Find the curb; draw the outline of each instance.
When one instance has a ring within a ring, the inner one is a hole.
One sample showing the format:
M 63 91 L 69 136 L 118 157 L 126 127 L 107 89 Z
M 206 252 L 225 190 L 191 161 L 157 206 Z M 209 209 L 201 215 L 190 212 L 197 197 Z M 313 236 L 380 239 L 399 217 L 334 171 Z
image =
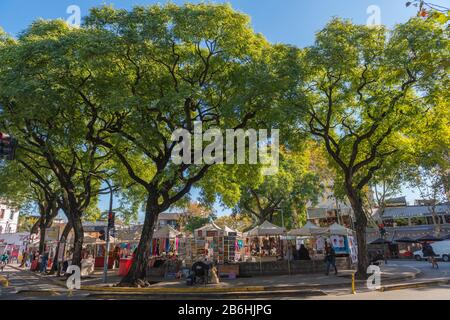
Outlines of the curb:
M 155 293 L 119 293 L 115 292 L 95 293 L 89 293 L 88 297 L 101 299 L 108 298 L 119 298 L 130 297 L 137 299 L 147 297 L 161 299 L 174 300 L 205 299 L 211 300 L 228 299 L 236 299 L 257 298 L 261 298 L 265 297 L 272 298 L 277 296 L 282 297 L 294 297 L 317 296 L 324 296 L 327 294 L 320 290 L 285 290 L 283 291 L 258 291 L 236 292 L 208 293 L 161 293 L 163 294 Z
M 109 295 L 147 295 L 165 295 L 172 297 L 181 294 L 187 296 L 196 296 L 210 294 L 217 296 L 224 295 L 224 296 L 241 294 L 242 295 L 256 294 L 261 295 L 267 294 L 272 295 L 278 292 L 288 293 L 288 292 L 301 294 L 308 292 L 318 292 L 321 290 L 329 289 L 350 288 L 352 282 L 344 282 L 333 284 L 319 284 L 272 286 L 252 286 L 230 287 L 221 287 L 217 288 L 207 287 L 194 287 L 174 288 L 160 287 L 146 288 L 124 287 L 100 286 L 82 285 L 80 290 L 91 292 L 90 295 L 96 295 L 100 296 Z M 55 279 L 24 269 L 13 266 L 8 266 L 14 269 L 21 271 L 25 271 L 29 273 L 37 276 L 44 280 L 47 280 L 67 290 L 67 287 L 59 280 Z M 390 283 L 402 280 L 410 279 L 414 279 L 422 273 L 418 268 L 410 267 L 416 273 L 405 276 L 399 276 L 384 280 L 384 283 Z M 366 280 L 355 280 L 357 288 L 365 287 Z M 381 290 L 395 290 L 396 285 L 384 286 Z M 399 288 L 408 284 L 400 284 Z
M 344 282 L 346 283 L 310 285 L 298 285 L 276 286 L 248 286 L 224 288 L 210 288 L 206 287 L 200 288 L 194 288 L 190 287 L 186 288 L 167 288 L 161 287 L 145 288 L 123 287 L 107 287 L 85 286 L 81 286 L 81 290 L 92 292 L 125 293 L 140 295 L 138 294 L 193 294 L 212 293 L 210 294 L 219 293 L 238 293 L 261 292 L 280 292 L 308 290 L 314 290 L 344 288 L 351 288 L 351 282 Z M 386 283 L 392 283 L 400 280 L 415 279 L 421 272 L 414 273 L 416 274 L 401 277 L 397 277 L 385 280 L 383 281 Z M 365 287 L 366 280 L 356 280 L 357 288 Z
M 436 285 L 443 285 L 450 284 L 450 278 L 446 278 L 448 279 L 440 279 L 436 280 L 424 281 L 413 283 L 400 284 L 396 285 L 387 286 L 383 286 L 377 290 L 381 292 L 399 290 L 413 288 L 419 288 L 431 286 Z
M 218 294 L 222 293 L 227 294 L 266 292 L 280 292 L 314 290 L 344 288 L 351 288 L 351 282 L 345 283 L 313 285 L 297 285 L 275 286 L 247 286 L 224 288 L 207 288 L 209 287 L 197 288 L 190 287 L 184 288 L 171 288 L 161 287 L 145 288 L 123 287 L 106 287 L 86 286 L 82 286 L 80 290 L 95 292 L 103 292 L 111 294 L 117 293 L 118 294 L 134 294 L 138 295 L 147 294 L 149 295 L 154 294 L 205 294 L 203 293 Z M 409 279 L 414 279 L 421 274 L 420 270 L 413 268 L 416 272 L 412 275 L 398 277 L 394 277 L 383 281 L 389 283 Z M 365 287 L 366 280 L 356 280 L 357 288 Z

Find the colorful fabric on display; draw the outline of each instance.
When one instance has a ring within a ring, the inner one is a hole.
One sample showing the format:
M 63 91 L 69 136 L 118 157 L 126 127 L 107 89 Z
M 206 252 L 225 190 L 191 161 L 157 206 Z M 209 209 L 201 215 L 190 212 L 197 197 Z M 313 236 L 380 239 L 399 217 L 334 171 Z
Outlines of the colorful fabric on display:
M 239 240 L 237 241 L 239 248 L 240 249 L 244 247 L 244 243 L 243 240 Z
M 155 253 L 155 255 L 160 255 L 160 246 L 161 244 L 159 239 L 157 239 L 157 243 Z
M 178 251 L 179 243 L 179 238 L 176 238 L 175 243 L 175 250 Z

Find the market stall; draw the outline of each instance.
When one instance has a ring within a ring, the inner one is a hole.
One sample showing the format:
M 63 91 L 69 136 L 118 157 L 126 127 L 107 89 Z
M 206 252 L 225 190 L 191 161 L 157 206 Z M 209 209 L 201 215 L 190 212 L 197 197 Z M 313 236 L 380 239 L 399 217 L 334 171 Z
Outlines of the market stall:
M 285 228 L 279 227 L 265 220 L 262 224 L 252 229 L 246 233 L 247 239 L 247 243 L 250 247 L 250 253 L 252 257 L 259 257 L 260 267 L 262 262 L 271 261 L 276 261 L 279 257 L 283 257 L 283 249 L 280 237 L 281 236 L 286 234 Z
M 163 254 L 167 254 L 171 253 L 176 254 L 178 250 L 179 242 L 179 236 L 182 234 L 169 225 L 165 225 L 159 229 L 154 232 L 150 250 L 151 256 L 159 256 Z
M 197 259 L 201 257 L 205 257 L 210 260 L 216 261 L 218 264 L 233 263 L 237 261 L 240 257 L 243 246 L 243 241 L 240 242 L 241 246 L 239 246 L 238 232 L 226 226 L 222 228 L 213 223 L 209 223 L 201 228 L 195 230 L 194 235 L 195 243 L 195 247 L 193 256 Z
M 82 259 L 94 259 L 94 268 L 104 268 L 104 263 L 106 248 L 106 241 L 98 239 L 98 236 L 93 233 L 87 233 L 84 237 L 82 255 Z M 108 269 L 112 269 L 114 264 L 113 251 L 110 250 L 108 257 Z M 110 245 L 111 243 L 110 249 L 113 245 L 115 240 L 113 237 L 110 237 Z
M 341 225 L 335 223 L 327 228 L 327 234 L 334 249 L 337 255 L 341 254 L 346 255 L 350 254 L 351 248 L 349 244 L 348 237 L 353 235 L 353 231 Z
M 323 256 L 326 242 L 331 243 L 337 255 L 352 255 L 352 259 L 356 257 L 356 248 L 353 236 L 353 231 L 343 226 L 336 223 L 333 224 L 328 227 L 320 227 L 308 221 L 302 228 L 294 229 L 288 232 L 288 235 L 299 237 L 302 237 L 301 243 L 305 243 L 312 258 L 316 260 L 323 259 Z

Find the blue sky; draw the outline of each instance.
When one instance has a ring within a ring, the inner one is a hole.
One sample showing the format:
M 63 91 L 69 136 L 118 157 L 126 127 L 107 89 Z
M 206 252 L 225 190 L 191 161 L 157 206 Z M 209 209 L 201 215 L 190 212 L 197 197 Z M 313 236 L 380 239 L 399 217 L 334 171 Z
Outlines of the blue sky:
M 307 46 L 312 44 L 314 40 L 314 34 L 324 26 L 331 17 L 336 16 L 352 19 L 356 23 L 365 23 L 369 17 L 368 8 L 374 5 L 380 9 L 380 15 L 381 23 L 390 26 L 405 21 L 415 13 L 417 9 L 412 7 L 406 9 L 405 4 L 406 0 L 236 0 L 232 1 L 210 1 L 214 2 L 230 2 L 234 8 L 249 15 L 252 20 L 254 30 L 261 33 L 271 42 L 280 42 L 292 44 L 299 46 Z M 0 0 L 0 26 L 7 32 L 14 36 L 24 29 L 34 20 L 38 18 L 50 19 L 61 18 L 65 20 L 71 15 L 66 12 L 69 5 L 76 5 L 80 7 L 82 16 L 86 15 L 91 7 L 106 4 L 112 4 L 118 8 L 130 8 L 135 5 L 143 5 L 159 3 L 164 3 L 168 1 L 134 0 L 117 0 L 113 1 L 91 0 L 41 0 L 37 1 L 23 0 Z M 414 192 L 405 188 L 403 194 L 407 196 L 407 200 L 411 202 L 418 197 Z M 434 0 L 432 3 L 449 7 L 450 0 Z M 216 206 L 218 213 L 225 213 L 229 211 Z M 107 201 L 101 200 L 102 209 L 107 208 Z M 171 1 L 180 4 L 186 1 Z

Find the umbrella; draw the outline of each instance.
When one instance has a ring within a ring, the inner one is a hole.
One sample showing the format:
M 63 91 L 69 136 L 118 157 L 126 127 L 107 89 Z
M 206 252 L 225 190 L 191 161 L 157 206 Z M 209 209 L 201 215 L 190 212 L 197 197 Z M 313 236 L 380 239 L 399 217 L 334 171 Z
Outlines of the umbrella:
M 436 241 L 442 241 L 443 239 L 436 237 L 432 235 L 426 235 L 424 236 L 417 239 L 415 239 L 419 242 L 426 242 L 431 241 L 429 242 Z
M 395 242 L 400 243 L 416 243 L 417 241 L 411 238 L 407 237 L 404 237 L 394 240 Z
M 380 238 L 379 238 L 375 240 L 370 243 L 372 245 L 386 244 L 390 244 L 391 242 L 391 241 Z

